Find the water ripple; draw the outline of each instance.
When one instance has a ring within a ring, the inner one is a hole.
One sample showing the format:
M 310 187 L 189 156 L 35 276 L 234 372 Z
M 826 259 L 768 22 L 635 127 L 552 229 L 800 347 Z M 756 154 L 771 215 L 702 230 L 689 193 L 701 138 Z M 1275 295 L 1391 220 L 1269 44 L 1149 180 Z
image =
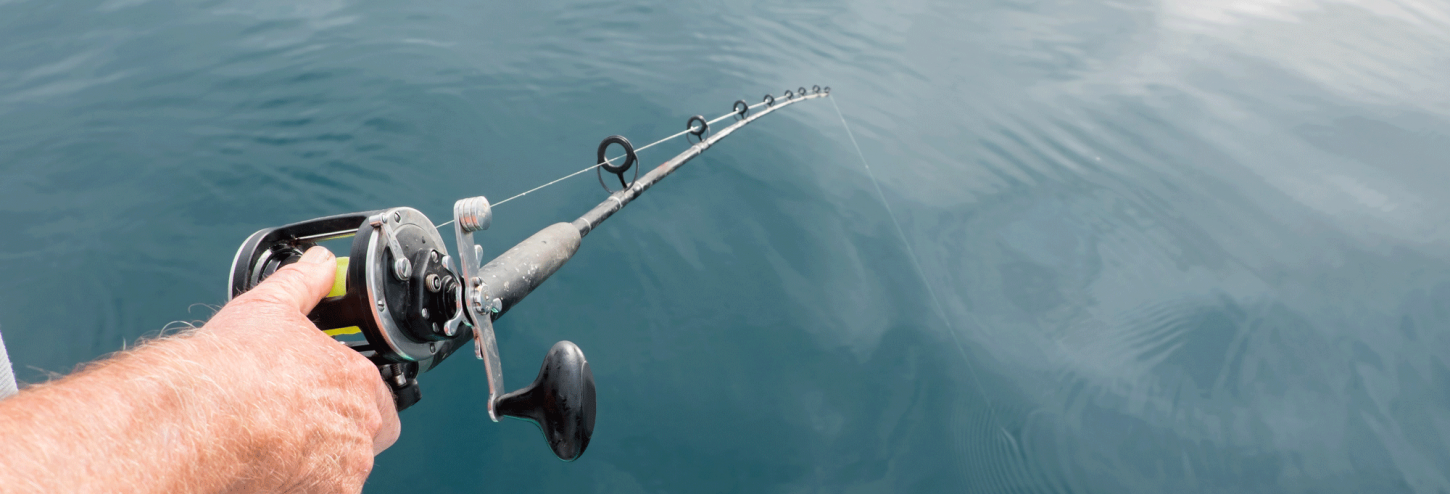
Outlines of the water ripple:
M 259 228 L 322 215 L 406 205 L 440 216 L 457 196 L 512 194 L 584 166 L 601 137 L 618 133 L 643 142 L 678 131 L 690 115 L 723 113 L 730 102 L 815 84 L 830 85 L 943 306 L 961 332 L 966 358 L 952 345 L 832 110 L 804 104 L 747 128 L 612 220 L 559 276 L 511 315 L 500 335 L 505 362 L 533 362 L 549 342 L 567 338 L 589 348 L 601 382 L 601 425 L 588 459 L 565 466 L 537 456 L 536 431 L 473 422 L 478 376 L 456 364 L 428 375 L 429 399 L 409 412 L 410 434 L 380 459 L 369 490 L 791 491 L 980 492 L 1440 492 L 1450 487 L 1439 466 L 1450 462 L 1449 332 L 1450 204 L 1444 194 L 1449 152 L 1450 6 L 1419 0 L 1131 1 L 1096 3 L 1054 1 L 744 2 L 398 3 L 345 1 L 0 0 L 0 210 L 19 220 L 0 241 L 0 321 L 17 364 L 61 371 L 179 319 L 192 303 L 217 303 L 235 242 Z M 491 253 L 599 201 L 598 184 L 585 179 L 561 183 L 501 209 L 484 245 Z M 672 144 L 645 153 L 650 163 L 684 147 Z M 417 471 L 483 472 L 419 477 Z

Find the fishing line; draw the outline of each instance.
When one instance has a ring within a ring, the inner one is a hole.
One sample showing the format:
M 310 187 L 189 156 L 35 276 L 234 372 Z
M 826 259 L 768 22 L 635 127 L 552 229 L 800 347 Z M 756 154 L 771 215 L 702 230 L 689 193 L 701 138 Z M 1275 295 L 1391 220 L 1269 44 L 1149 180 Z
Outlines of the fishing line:
M 726 114 L 714 119 L 707 122 L 706 121 L 707 125 L 712 125 L 731 116 L 738 114 L 738 112 L 732 112 L 727 114 Z M 686 130 L 689 132 L 695 130 L 694 128 Z
M 851 141 L 871 181 L 909 256 L 932 300 L 937 313 L 948 329 L 954 343 L 966 362 L 969 372 L 995 423 L 995 409 L 983 386 L 959 337 L 955 326 L 947 316 L 938 296 L 926 274 L 912 245 L 889 204 L 883 190 L 868 163 L 848 124 L 833 97 L 829 98 Z M 1003 428 L 998 423 L 998 429 Z
M 508 202 L 562 181 L 595 169 L 608 163 L 612 165 L 614 161 L 625 157 L 623 154 L 605 160 L 580 170 L 561 177 L 541 185 L 492 204 L 492 206 L 496 207 Z M 682 131 L 638 148 L 634 151 L 639 152 L 660 144 L 700 130 L 699 127 L 692 126 Z M 733 111 L 706 122 L 707 126 L 715 123 L 740 113 L 740 111 Z M 434 226 L 439 228 L 449 225 L 454 221 L 450 221 Z M 762 102 L 747 108 L 751 109 L 767 103 Z
M 597 168 L 606 164 L 613 164 L 614 160 L 625 157 L 623 155 L 614 157 L 551 181 L 493 204 L 495 207 L 578 175 Z M 658 144 L 678 138 L 684 135 L 700 131 L 699 127 L 692 126 L 683 131 L 661 139 L 636 149 L 636 152 L 643 151 Z M 732 116 L 741 114 L 741 110 L 736 110 L 706 122 L 707 127 Z M 773 104 L 773 99 L 762 101 L 752 105 L 747 105 L 745 111 L 753 110 L 761 106 Z M 452 220 L 435 226 L 440 227 L 450 225 Z

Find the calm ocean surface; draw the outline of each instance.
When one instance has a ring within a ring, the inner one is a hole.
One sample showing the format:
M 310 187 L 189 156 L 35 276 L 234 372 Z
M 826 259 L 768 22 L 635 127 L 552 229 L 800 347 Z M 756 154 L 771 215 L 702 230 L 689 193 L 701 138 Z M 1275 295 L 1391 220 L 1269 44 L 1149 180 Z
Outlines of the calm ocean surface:
M 830 86 L 922 266 L 920 276 L 828 100 L 805 102 L 749 126 L 664 182 L 587 238 L 579 255 L 497 327 L 508 386 L 528 383 L 552 342 L 568 338 L 586 350 L 598 382 L 599 422 L 588 452 L 575 464 L 556 461 L 531 424 L 487 421 L 483 367 L 465 355 L 422 377 L 424 401 L 403 414 L 403 439 L 378 458 L 367 492 L 502 492 L 1447 493 L 1450 475 L 1450 3 L 1415 0 L 716 2 L 504 2 L 337 0 L 0 0 L 0 326 L 21 380 L 38 383 L 178 321 L 203 321 L 224 300 L 228 266 L 239 242 L 258 229 L 325 215 L 407 205 L 443 222 L 456 198 L 482 194 L 499 200 L 590 164 L 600 138 L 620 133 L 642 144 L 682 129 L 689 115 L 722 115 L 733 101 L 815 84 Z M 571 220 L 605 197 L 592 175 L 570 180 L 499 207 L 481 242 L 493 255 L 552 222 Z M 685 147 L 678 141 L 640 153 L 650 167 Z

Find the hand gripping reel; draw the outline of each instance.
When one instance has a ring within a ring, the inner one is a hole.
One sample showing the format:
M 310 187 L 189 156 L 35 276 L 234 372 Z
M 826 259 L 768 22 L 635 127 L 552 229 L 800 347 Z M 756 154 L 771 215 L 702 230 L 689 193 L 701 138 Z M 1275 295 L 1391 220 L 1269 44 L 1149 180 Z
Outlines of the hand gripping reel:
M 472 339 L 476 356 L 484 361 L 489 387 L 488 414 L 492 421 L 508 415 L 538 424 L 556 455 L 565 460 L 577 459 L 587 446 L 592 434 L 595 411 L 595 384 L 584 353 L 570 341 L 557 342 L 548 352 L 536 380 L 525 388 L 504 394 L 502 372 L 492 321 L 503 314 L 498 296 L 492 296 L 481 270 L 482 250 L 473 240 L 473 233 L 489 227 L 492 211 L 485 197 L 472 197 L 455 202 L 454 221 L 461 270 L 457 270 L 437 229 L 420 211 L 406 207 L 325 217 L 256 232 L 241 245 L 231 268 L 229 299 L 248 291 L 281 267 L 298 261 L 305 250 L 323 241 L 353 237 L 349 256 L 338 258 L 338 271 L 333 290 L 307 315 L 318 327 L 373 361 L 393 393 L 395 404 L 400 411 L 422 399 L 416 376 L 433 368 Z M 496 285 L 509 286 L 496 274 L 486 277 Z M 498 259 L 488 265 L 498 272 L 527 270 L 499 270 Z

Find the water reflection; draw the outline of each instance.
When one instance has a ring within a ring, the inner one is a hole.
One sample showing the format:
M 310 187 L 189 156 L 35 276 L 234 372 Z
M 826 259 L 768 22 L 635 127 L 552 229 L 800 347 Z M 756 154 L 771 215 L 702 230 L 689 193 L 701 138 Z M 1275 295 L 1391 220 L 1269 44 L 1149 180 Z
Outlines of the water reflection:
M 315 216 L 405 204 L 441 216 L 458 196 L 508 196 L 581 167 L 601 137 L 617 133 L 648 140 L 678 131 L 687 117 L 804 84 L 829 84 L 923 264 L 924 286 L 830 107 L 804 104 L 731 138 L 590 236 L 579 258 L 502 322 L 499 337 L 509 375 L 524 375 L 553 340 L 572 339 L 587 351 L 600 383 L 600 425 L 588 456 L 571 465 L 553 463 L 530 428 L 479 424 L 478 370 L 457 362 L 425 377 L 426 399 L 408 415 L 404 439 L 380 459 L 369 490 L 978 492 L 1436 492 L 1449 489 L 1450 439 L 1450 271 L 1449 144 L 1450 7 L 1415 1 L 856 2 L 754 3 L 395 4 L 348 1 L 178 3 L 0 1 L 0 210 L 22 219 L 0 243 L 0 324 L 20 369 L 64 370 L 175 320 L 205 317 L 184 308 L 220 300 L 230 253 L 253 230 Z M 500 208 L 484 246 L 493 253 L 598 201 L 597 183 L 571 181 Z M 936 315 L 926 285 L 942 296 L 946 322 Z

